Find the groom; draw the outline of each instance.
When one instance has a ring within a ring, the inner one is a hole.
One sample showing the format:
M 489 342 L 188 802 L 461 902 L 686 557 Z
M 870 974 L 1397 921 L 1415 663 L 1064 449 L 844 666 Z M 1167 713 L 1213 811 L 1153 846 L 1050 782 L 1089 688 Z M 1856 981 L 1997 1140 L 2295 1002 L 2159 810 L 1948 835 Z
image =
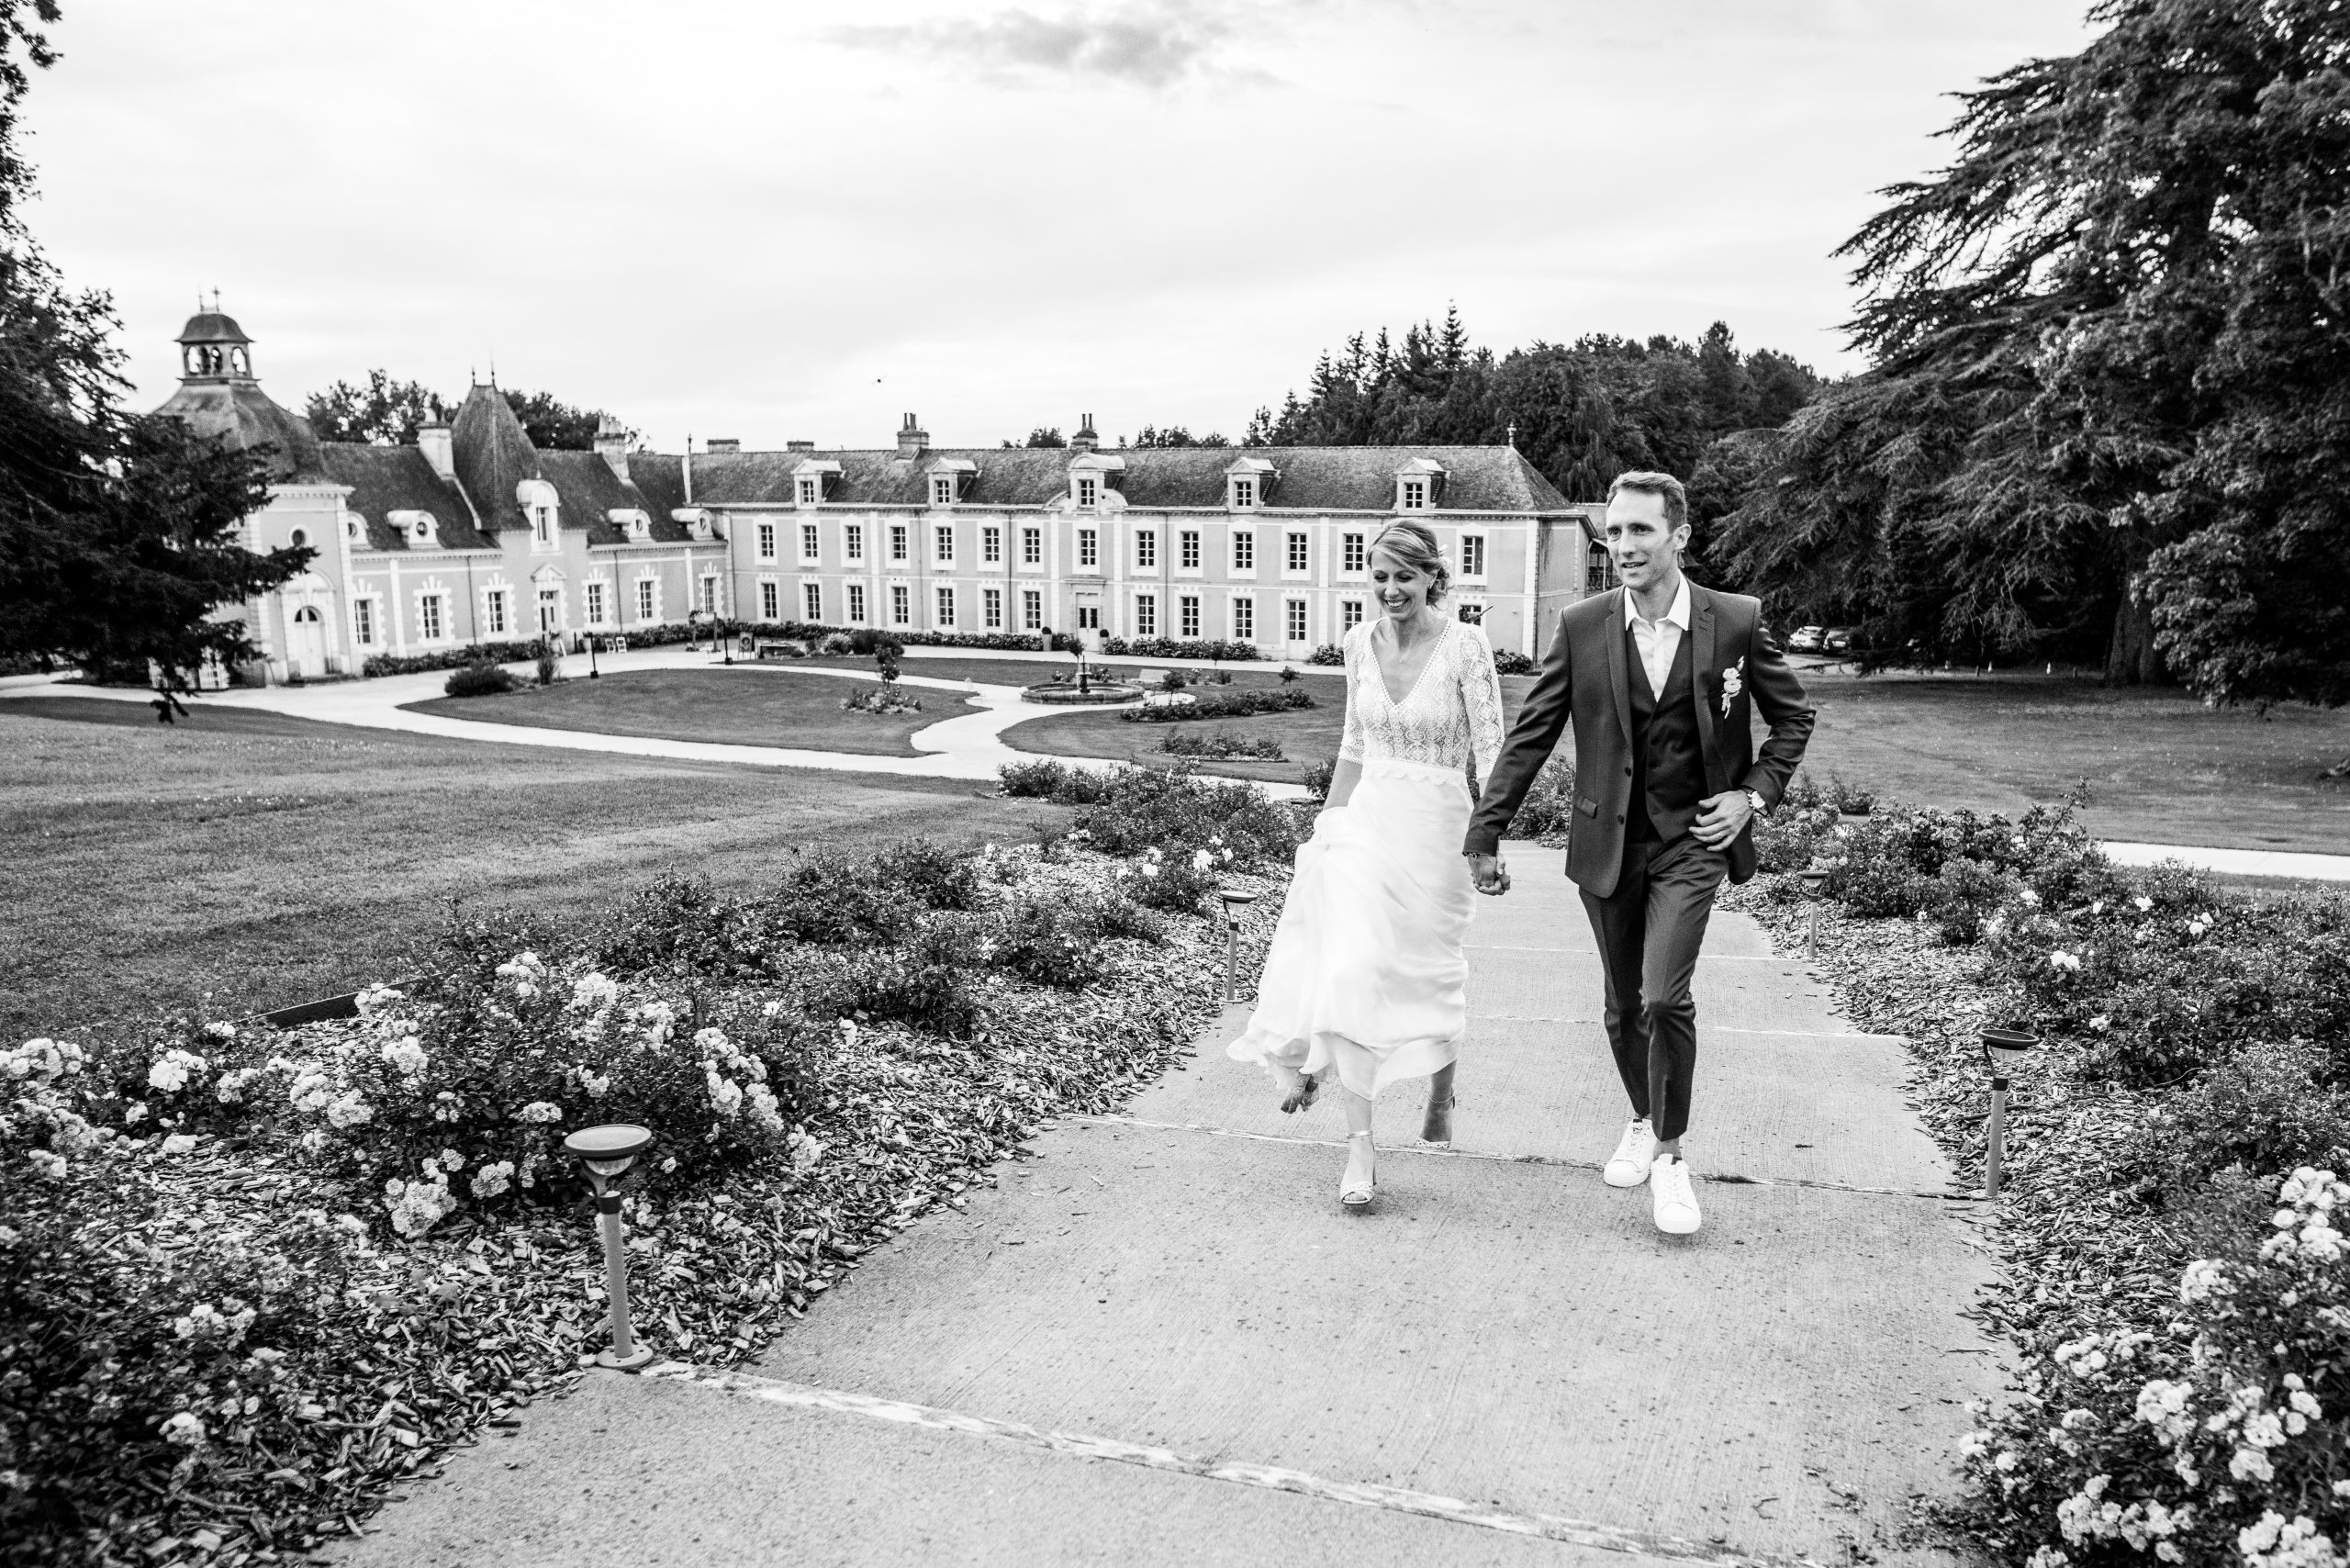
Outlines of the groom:
M 1678 564 L 1690 535 L 1684 486 L 1666 473 L 1628 472 L 1611 486 L 1606 515 L 1606 542 L 1623 588 L 1568 607 L 1474 812 L 1462 850 L 1479 891 L 1500 895 L 1510 886 L 1498 842 L 1571 719 L 1574 721 L 1576 761 L 1567 863 L 1594 927 L 1605 978 L 1605 1027 L 1634 1116 L 1602 1175 L 1610 1186 L 1650 1186 L 1655 1224 L 1667 1234 L 1695 1233 L 1702 1221 L 1680 1142 L 1688 1123 L 1696 1041 L 1690 983 L 1716 891 L 1725 876 L 1743 883 L 1756 869 L 1751 821 L 1777 803 L 1807 744 L 1815 715 L 1762 619 L 1759 600 L 1691 585 Z M 1756 756 L 1750 722 L 1758 709 L 1770 732 Z

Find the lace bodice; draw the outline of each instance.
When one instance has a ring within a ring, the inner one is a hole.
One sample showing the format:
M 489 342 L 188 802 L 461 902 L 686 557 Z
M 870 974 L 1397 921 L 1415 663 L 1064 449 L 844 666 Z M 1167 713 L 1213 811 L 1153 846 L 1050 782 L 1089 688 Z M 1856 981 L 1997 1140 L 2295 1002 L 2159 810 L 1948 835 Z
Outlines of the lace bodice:
M 1367 622 L 1348 633 L 1343 644 L 1348 693 L 1339 759 L 1362 763 L 1384 758 L 1432 765 L 1473 775 L 1473 788 L 1481 794 L 1504 739 L 1502 695 L 1489 643 L 1482 626 L 1448 620 L 1419 680 L 1400 704 L 1391 701 L 1371 638 L 1379 622 Z

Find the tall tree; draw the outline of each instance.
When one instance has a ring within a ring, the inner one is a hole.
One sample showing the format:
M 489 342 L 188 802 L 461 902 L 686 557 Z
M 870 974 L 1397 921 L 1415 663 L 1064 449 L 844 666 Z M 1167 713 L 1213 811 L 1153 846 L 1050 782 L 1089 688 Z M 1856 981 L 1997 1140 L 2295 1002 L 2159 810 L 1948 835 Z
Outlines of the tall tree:
M 609 416 L 605 411 L 570 406 L 546 392 L 525 393 L 505 388 L 504 395 L 533 445 L 543 450 L 593 450 L 597 430 Z
M 243 548 L 240 521 L 266 498 L 263 455 L 197 440 L 176 420 L 125 413 L 110 305 L 104 295 L 66 290 L 25 228 L 19 211 L 33 177 L 16 143 L 17 112 L 33 69 L 47 69 L 56 59 L 40 30 L 59 17 L 53 0 L 0 0 L 0 660 L 52 657 L 137 666 L 155 658 L 174 686 L 209 652 L 232 661 L 252 652 L 241 623 L 217 612 L 293 576 L 312 555 L 306 547 L 257 554 Z
M 2350 698 L 2350 14 L 2329 0 L 2104 0 L 2090 15 L 2107 29 L 2076 56 L 2027 62 L 1963 96 L 1953 162 L 1930 179 L 1891 187 L 1888 204 L 1846 244 L 1865 297 L 1852 332 L 1875 368 L 1802 411 L 1725 528 L 1731 570 L 1815 610 L 1863 618 L 1875 641 L 1930 654 L 2100 654 L 2112 679 L 2154 679 L 2173 669 L 2216 700 Z
M 416 381 L 393 381 L 385 370 L 369 369 L 364 386 L 340 381 L 308 397 L 305 415 L 320 441 L 391 445 L 416 445 L 418 427 L 447 418 L 442 398 Z
M 1218 432 L 1211 431 L 1195 437 L 1183 425 L 1172 425 L 1162 430 L 1153 425 L 1147 424 L 1134 436 L 1132 445 L 1137 448 L 1173 448 L 1191 447 L 1221 448 L 1230 444 L 1226 437 Z

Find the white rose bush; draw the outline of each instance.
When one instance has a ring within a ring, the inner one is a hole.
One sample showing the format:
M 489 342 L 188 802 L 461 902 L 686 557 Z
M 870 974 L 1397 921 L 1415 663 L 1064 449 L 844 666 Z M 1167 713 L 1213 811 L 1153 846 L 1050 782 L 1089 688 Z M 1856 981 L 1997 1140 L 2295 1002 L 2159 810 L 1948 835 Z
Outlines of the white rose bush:
M 620 1181 L 641 1333 L 665 1355 L 730 1364 L 787 1330 L 854 1259 L 978 1181 L 1055 1114 L 1111 1110 L 1177 1060 L 1218 1007 L 1222 932 L 1207 920 L 1139 909 L 1127 857 L 1037 846 L 967 851 L 908 842 L 867 857 L 811 850 L 741 894 L 667 877 L 611 908 L 565 911 L 560 925 L 522 913 L 469 913 L 420 946 L 403 979 L 362 991 L 354 1016 L 289 1028 L 184 1017 L 124 1038 L 43 1037 L 0 1050 L 0 1558 L 62 1562 L 231 1561 L 312 1552 L 482 1423 L 574 1380 L 604 1337 L 599 1253 L 564 1134 L 594 1122 L 637 1121 L 655 1131 L 655 1151 Z M 1204 846 L 1236 809 L 1219 785 L 1152 786 L 1166 813 L 1194 790 L 1214 809 L 1207 827 L 1158 835 Z M 1279 853 L 1215 863 L 1259 893 L 1278 893 Z

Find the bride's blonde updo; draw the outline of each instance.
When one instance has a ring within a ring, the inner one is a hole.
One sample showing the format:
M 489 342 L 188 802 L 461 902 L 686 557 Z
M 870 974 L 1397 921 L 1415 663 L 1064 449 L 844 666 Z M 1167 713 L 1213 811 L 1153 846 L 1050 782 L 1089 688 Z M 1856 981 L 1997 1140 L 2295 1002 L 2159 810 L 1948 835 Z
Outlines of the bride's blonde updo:
M 1440 603 L 1451 582 L 1451 570 L 1433 532 L 1427 525 L 1412 519 L 1393 521 L 1374 538 L 1371 554 L 1386 553 L 1403 565 L 1430 579 L 1427 603 L 1433 608 Z

